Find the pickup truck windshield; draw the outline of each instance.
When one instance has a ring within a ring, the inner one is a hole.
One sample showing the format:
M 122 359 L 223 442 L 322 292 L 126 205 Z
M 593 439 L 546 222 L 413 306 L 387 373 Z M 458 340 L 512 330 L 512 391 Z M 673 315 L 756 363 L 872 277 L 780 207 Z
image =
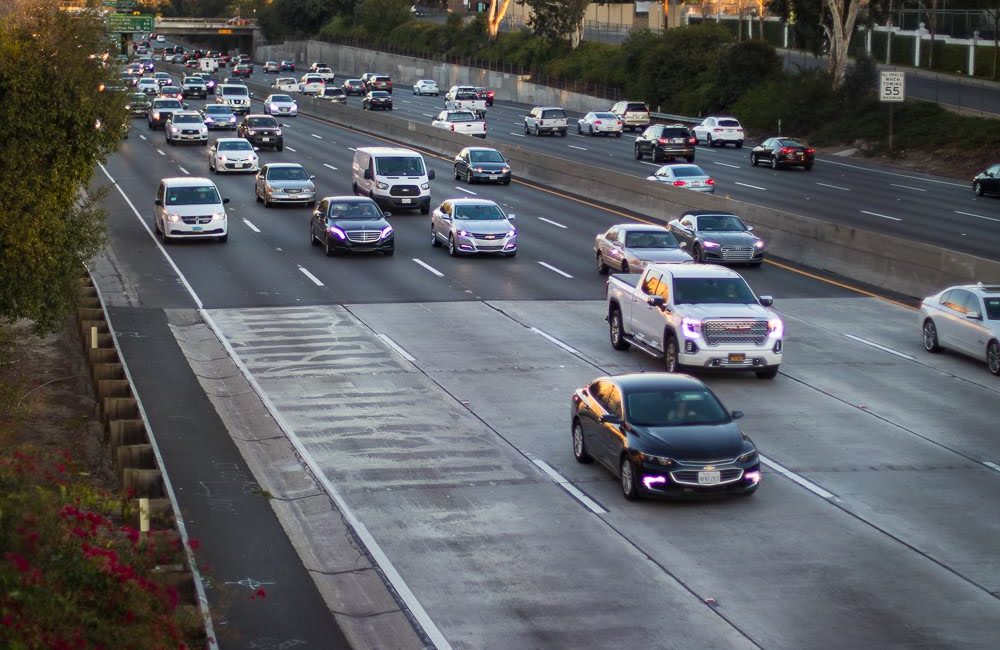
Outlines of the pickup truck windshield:
M 674 426 L 724 424 L 730 420 L 730 416 L 713 394 L 705 390 L 660 390 L 629 393 L 626 397 L 626 417 L 629 423 L 638 426 Z
M 678 243 L 675 237 L 671 233 L 665 232 L 631 232 L 626 234 L 625 245 L 628 248 L 641 249 L 674 249 L 678 248 Z
M 674 304 L 757 304 L 757 300 L 747 284 L 742 278 L 681 278 L 675 277 L 673 281 L 674 287 Z

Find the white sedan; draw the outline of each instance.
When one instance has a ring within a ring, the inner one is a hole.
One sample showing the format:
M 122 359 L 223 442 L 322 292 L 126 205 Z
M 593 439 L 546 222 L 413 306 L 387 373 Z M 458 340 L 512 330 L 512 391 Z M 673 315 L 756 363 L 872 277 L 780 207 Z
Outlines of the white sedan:
M 299 82 L 293 77 L 281 77 L 276 79 L 272 87 L 277 90 L 284 92 L 299 92 Z
M 739 121 L 732 117 L 726 116 L 722 117 L 706 117 L 701 124 L 693 127 L 693 131 L 698 142 L 704 142 L 708 147 L 722 146 L 731 143 L 737 148 L 742 148 L 744 141 L 744 131 Z
M 250 142 L 244 138 L 218 138 L 209 151 L 209 169 L 215 173 L 224 172 L 259 172 L 259 159 Z
M 282 94 L 271 94 L 264 101 L 264 110 L 266 114 L 274 115 L 297 116 L 297 103 L 293 98 L 288 95 Z
M 577 130 L 578 134 L 592 136 L 601 134 L 621 137 L 623 130 L 623 121 L 616 115 L 609 112 L 590 112 L 578 120 L 577 125 Z
M 430 95 L 439 96 L 439 89 L 435 80 L 418 80 L 413 87 L 413 94 L 418 95 Z
M 715 181 L 696 164 L 666 164 L 661 167 L 652 175 L 647 177 L 648 180 L 680 188 L 706 193 L 715 193 Z

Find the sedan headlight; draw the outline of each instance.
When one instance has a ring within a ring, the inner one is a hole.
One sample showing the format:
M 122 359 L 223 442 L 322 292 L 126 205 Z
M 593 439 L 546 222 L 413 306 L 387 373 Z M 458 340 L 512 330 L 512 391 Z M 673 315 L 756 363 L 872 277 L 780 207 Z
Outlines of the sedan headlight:
M 275 135 L 280 136 L 282 135 L 282 132 L 280 128 L 275 131 Z
M 458 230 L 458 235 L 464 237 L 470 237 L 471 233 L 470 232 L 463 229 L 462 230 Z
M 749 462 L 757 458 L 758 452 L 755 448 L 742 454 L 736 458 L 736 462 L 743 463 Z
M 158 112 L 153 112 L 153 119 L 158 120 L 160 119 L 161 114 Z
M 166 222 L 174 223 L 179 222 L 181 219 L 180 215 L 176 214 L 169 214 L 165 215 L 165 217 Z
M 385 182 L 377 181 L 375 186 L 379 189 L 383 190 L 388 189 L 389 185 Z
M 228 162 L 228 160 L 227 156 L 223 155 L 218 155 L 217 157 L 217 161 L 220 162 Z
M 392 226 L 390 225 L 389 225 L 382 229 L 382 230 L 380 234 L 380 238 L 384 238 L 392 234 L 393 230 Z
M 506 237 L 511 238 L 509 237 L 514 237 L 516 234 L 516 229 L 512 228 L 506 233 Z
M 279 106 L 275 103 L 271 103 L 269 106 L 271 110 L 278 110 L 279 108 Z
M 429 182 L 424 182 L 426 183 L 422 183 L 420 187 L 421 187 L 422 190 L 429 190 L 430 186 Z
M 717 242 L 709 240 L 704 240 L 703 244 L 705 248 L 719 248 L 720 244 Z
M 696 338 L 701 334 L 702 328 L 702 320 L 685 317 L 682 320 L 682 329 L 683 333 L 686 338 Z
M 764 241 L 761 239 L 759 239 L 754 242 L 754 247 L 758 249 L 760 249 L 764 247 Z
M 668 457 L 658 456 L 639 452 L 640 461 L 649 463 L 658 464 L 662 466 L 669 467 L 677 464 L 674 460 Z

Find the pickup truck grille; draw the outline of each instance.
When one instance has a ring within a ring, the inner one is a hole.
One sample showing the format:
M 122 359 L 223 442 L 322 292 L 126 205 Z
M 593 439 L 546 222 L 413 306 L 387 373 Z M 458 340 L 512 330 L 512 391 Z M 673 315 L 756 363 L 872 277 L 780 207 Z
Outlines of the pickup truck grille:
M 725 261 L 751 261 L 754 252 L 753 247 L 745 246 L 723 246 L 721 250 L 722 259 Z
M 704 338 L 709 345 L 728 344 L 744 344 L 761 345 L 766 341 L 768 333 L 768 321 L 748 320 L 710 320 L 703 324 Z

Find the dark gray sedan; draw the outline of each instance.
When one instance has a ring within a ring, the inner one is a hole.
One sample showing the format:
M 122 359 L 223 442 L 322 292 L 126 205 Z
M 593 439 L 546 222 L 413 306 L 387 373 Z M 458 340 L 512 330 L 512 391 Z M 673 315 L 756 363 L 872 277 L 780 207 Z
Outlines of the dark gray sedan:
M 669 222 L 668 227 L 686 249 L 690 251 L 696 262 L 746 263 L 752 266 L 759 266 L 763 261 L 765 254 L 765 245 L 762 239 L 753 234 L 753 227 L 746 224 L 735 214 L 698 210 L 685 212 L 680 217 Z
M 674 236 L 667 228 L 658 225 L 633 223 L 612 226 L 609 230 L 596 236 L 594 248 L 598 272 L 604 275 L 611 269 L 625 273 L 641 273 L 649 263 L 688 263 L 693 261 L 692 256 L 683 250 Z
M 454 161 L 454 174 L 456 180 L 464 180 L 470 184 L 477 182 L 491 182 L 509 185 L 511 181 L 511 169 L 509 163 L 500 152 L 495 149 L 482 147 L 467 147 L 458 154 Z

